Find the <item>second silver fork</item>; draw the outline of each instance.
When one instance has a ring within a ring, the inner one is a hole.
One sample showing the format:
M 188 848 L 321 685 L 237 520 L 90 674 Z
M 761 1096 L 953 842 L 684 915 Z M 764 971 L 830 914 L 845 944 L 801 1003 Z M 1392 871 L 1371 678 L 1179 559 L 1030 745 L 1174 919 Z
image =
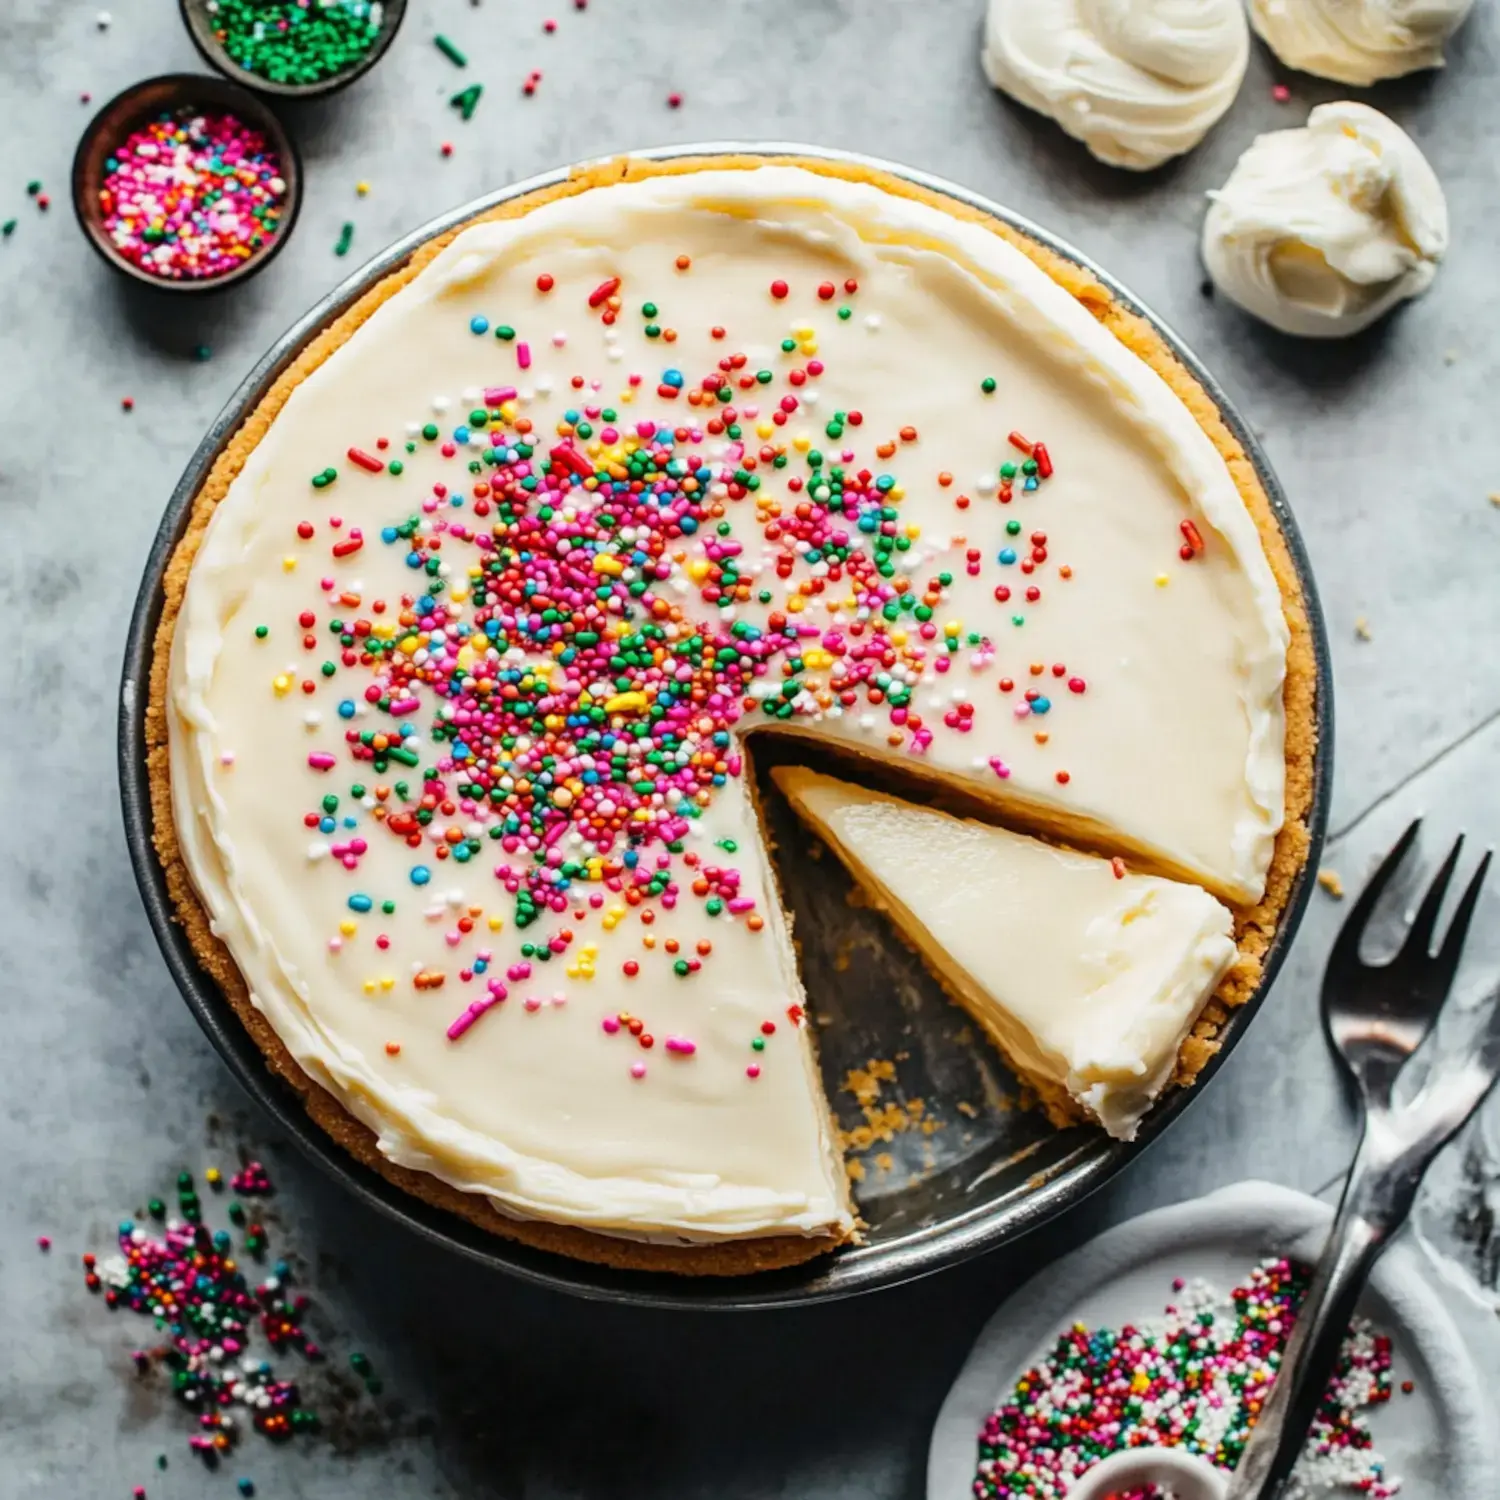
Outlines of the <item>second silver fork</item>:
M 1420 818 L 1409 827 L 1356 901 L 1334 944 L 1321 994 L 1327 1036 L 1358 1087 L 1364 1115 L 1361 1141 L 1327 1245 L 1306 1292 L 1275 1383 L 1231 1479 L 1227 1500 L 1271 1500 L 1291 1473 L 1327 1388 L 1356 1304 L 1379 1254 L 1408 1217 L 1427 1166 L 1476 1109 L 1500 1075 L 1500 1003 L 1493 1005 L 1475 1048 L 1465 1057 L 1436 1060 L 1417 1096 L 1402 1104 L 1394 1101 L 1396 1081 L 1439 1017 L 1449 993 L 1491 855 L 1487 852 L 1457 905 L 1453 919 L 1437 954 L 1431 952 L 1437 917 L 1464 843 L 1461 835 L 1428 889 L 1400 951 L 1387 965 L 1370 965 L 1358 954 L 1371 914 L 1418 836 Z

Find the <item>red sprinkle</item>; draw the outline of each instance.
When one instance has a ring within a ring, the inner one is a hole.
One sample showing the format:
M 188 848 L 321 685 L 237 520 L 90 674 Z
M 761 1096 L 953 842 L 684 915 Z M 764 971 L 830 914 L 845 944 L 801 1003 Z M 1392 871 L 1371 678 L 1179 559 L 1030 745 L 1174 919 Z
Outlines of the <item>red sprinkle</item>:
M 1037 465 L 1039 477 L 1046 479 L 1053 474 L 1053 465 L 1045 445 L 1041 443 L 1037 443 L 1032 451 Z
M 617 276 L 608 279 L 595 288 L 588 297 L 588 305 L 592 308 L 596 308 L 604 303 L 617 292 L 621 284 L 621 279 Z M 547 277 L 548 287 L 541 287 L 541 280 L 537 281 L 539 288 L 546 291 L 551 284 L 551 278 Z
M 1008 436 L 1009 444 L 1028 456 L 1032 455 L 1034 450 L 1032 443 L 1017 431 L 1012 431 Z
M 771 283 L 770 288 L 771 295 L 778 300 L 787 298 L 789 292 L 789 287 L 787 281 L 780 279 L 776 279 Z
M 376 473 L 382 472 L 384 468 L 382 461 L 374 456 L 356 447 L 350 447 L 347 451 L 347 457 L 353 463 L 369 472 Z

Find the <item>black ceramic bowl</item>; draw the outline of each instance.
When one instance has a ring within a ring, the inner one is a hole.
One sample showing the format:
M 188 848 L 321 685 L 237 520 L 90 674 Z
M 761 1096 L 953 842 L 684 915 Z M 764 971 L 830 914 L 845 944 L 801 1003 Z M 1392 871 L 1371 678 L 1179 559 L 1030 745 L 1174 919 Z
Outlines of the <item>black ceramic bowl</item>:
M 247 88 L 265 94 L 288 98 L 309 98 L 325 96 L 343 89 L 373 69 L 389 48 L 405 16 L 407 0 L 381 0 L 380 32 L 369 50 L 352 65 L 327 77 L 311 82 L 278 82 L 246 69 L 233 60 L 215 33 L 215 22 L 209 0 L 179 0 L 180 13 L 194 45 L 208 64 L 227 78 Z
M 109 265 L 132 279 L 170 293 L 202 293 L 244 282 L 262 270 L 280 251 L 295 226 L 301 204 L 303 179 L 300 155 L 282 123 L 260 99 L 224 79 L 208 75 L 174 74 L 151 78 L 128 88 L 103 105 L 85 128 L 73 159 L 71 187 L 74 210 L 88 240 Z M 193 279 L 171 279 L 150 273 L 122 255 L 106 231 L 99 197 L 109 158 L 134 130 L 161 115 L 191 109 L 209 109 L 231 113 L 261 133 L 277 155 L 286 189 L 276 234 L 254 254 L 223 274 Z
M 1005 1071 L 991 1048 L 973 1033 L 876 912 L 848 903 L 848 883 L 835 860 L 783 859 L 777 873 L 802 930 L 819 933 L 802 953 L 803 977 L 819 1023 L 820 1060 L 836 1111 L 852 1110 L 837 1085 L 847 1071 L 902 1048 L 901 1081 L 946 1128 L 898 1135 L 887 1146 L 894 1169 L 870 1172 L 856 1194 L 869 1230 L 864 1243 L 790 1270 L 728 1280 L 629 1273 L 569 1260 L 499 1239 L 403 1192 L 347 1155 L 308 1118 L 298 1096 L 276 1076 L 182 936 L 154 849 L 144 735 L 152 645 L 161 611 L 163 574 L 188 520 L 193 499 L 222 449 L 263 394 L 314 336 L 425 241 L 494 205 L 562 180 L 566 170 L 530 179 L 446 214 L 379 255 L 312 310 L 267 353 L 207 433 L 172 496 L 147 564 L 126 650 L 119 731 L 120 772 L 128 843 L 145 905 L 168 965 L 186 1001 L 240 1082 L 328 1173 L 361 1198 L 430 1240 L 538 1285 L 592 1298 L 659 1307 L 742 1309 L 799 1304 L 845 1296 L 914 1279 L 1010 1241 L 1085 1198 L 1140 1153 L 1184 1112 L 1244 1033 L 1284 959 L 1304 910 L 1318 864 L 1331 785 L 1332 706 L 1328 648 L 1309 562 L 1283 495 L 1247 425 L 1176 336 L 1104 273 L 1044 230 L 954 184 L 884 162 L 799 145 L 714 144 L 666 148 L 640 153 L 651 159 L 732 153 L 851 160 L 895 174 L 991 214 L 1088 269 L 1129 308 L 1150 320 L 1212 399 L 1253 463 L 1284 531 L 1304 595 L 1317 663 L 1316 708 L 1319 735 L 1308 858 L 1289 899 L 1254 996 L 1232 1014 L 1221 1034 L 1223 1044 L 1193 1090 L 1172 1092 L 1147 1116 L 1134 1143 L 1117 1143 L 1094 1129 L 1055 1130 L 1034 1111 L 959 1109 L 1006 1087 Z M 764 800 L 779 847 L 800 849 L 807 839 L 784 802 L 769 793 Z

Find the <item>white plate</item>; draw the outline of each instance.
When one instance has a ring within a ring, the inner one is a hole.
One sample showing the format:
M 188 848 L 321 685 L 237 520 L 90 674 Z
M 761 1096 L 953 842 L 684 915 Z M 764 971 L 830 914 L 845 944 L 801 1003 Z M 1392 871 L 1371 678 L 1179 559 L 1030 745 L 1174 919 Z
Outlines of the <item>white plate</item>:
M 1328 1206 L 1293 1189 L 1246 1181 L 1197 1200 L 1150 1213 L 1119 1226 L 1043 1271 L 1010 1298 L 985 1326 L 939 1414 L 929 1450 L 927 1500 L 969 1500 L 977 1463 L 977 1436 L 986 1418 L 1023 1370 L 1045 1357 L 1059 1333 L 1074 1321 L 1110 1327 L 1159 1315 L 1172 1296 L 1171 1279 L 1201 1277 L 1225 1293 L 1268 1255 L 1309 1261 L 1319 1253 L 1333 1215 Z M 1403 1237 L 1382 1259 L 1359 1311 L 1392 1337 L 1396 1393 L 1389 1404 L 1369 1414 L 1375 1443 L 1409 1500 L 1483 1500 L 1500 1495 L 1500 1457 L 1494 1396 L 1486 1393 L 1477 1368 L 1442 1299 L 1430 1284 L 1432 1269 L 1409 1237 Z M 1398 1390 L 1403 1379 L 1416 1383 L 1410 1396 Z

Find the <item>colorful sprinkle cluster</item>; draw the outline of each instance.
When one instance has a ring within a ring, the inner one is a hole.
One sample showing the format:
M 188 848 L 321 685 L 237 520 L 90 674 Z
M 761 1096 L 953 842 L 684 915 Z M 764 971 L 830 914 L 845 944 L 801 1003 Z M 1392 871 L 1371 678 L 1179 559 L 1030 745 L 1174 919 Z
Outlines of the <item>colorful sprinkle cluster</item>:
M 311 85 L 349 70 L 363 60 L 379 38 L 384 14 L 380 0 L 209 0 L 206 8 L 216 36 L 231 60 L 243 69 L 278 84 Z
M 107 160 L 99 197 L 105 231 L 119 252 L 140 269 L 166 280 L 200 280 L 230 273 L 271 243 L 277 233 L 287 189 L 279 159 L 261 133 L 229 113 L 187 111 L 163 116 L 134 131 Z
M 771 360 L 736 349 L 724 326 L 707 330 L 724 352 L 705 370 L 673 365 L 666 291 L 628 307 L 619 277 L 608 278 L 561 313 L 599 322 L 608 361 L 624 360 L 616 324 L 632 318 L 663 357 L 648 371 L 570 374 L 574 401 L 543 431 L 518 388 L 537 381 L 527 320 L 556 327 L 555 278 L 544 272 L 514 322 L 467 315 L 468 336 L 495 341 L 498 380 L 464 395 L 460 414 L 443 395 L 400 441 L 375 433 L 336 452 L 315 472 L 283 566 L 316 569 L 317 588 L 294 618 L 254 625 L 257 640 L 298 640 L 302 657 L 270 675 L 274 696 L 307 704 L 310 860 L 339 862 L 349 874 L 348 915 L 328 941 L 334 953 L 373 942 L 376 967 L 362 982 L 372 996 L 403 981 L 379 921 L 415 895 L 443 933 L 449 961 L 410 963 L 416 989 L 470 988 L 447 1029 L 453 1041 L 513 994 L 532 1012 L 566 999 L 535 994 L 550 966 L 587 981 L 600 961 L 588 928 L 640 924 L 642 953 L 620 963 L 631 980 L 665 958 L 666 980 L 691 978 L 712 956 L 711 938 L 658 940 L 652 925 L 692 902 L 712 921 L 764 927 L 728 841 L 690 849 L 689 836 L 720 788 L 745 774 L 739 736 L 749 728 L 844 716 L 885 753 L 925 754 L 937 735 L 971 735 L 977 694 L 999 693 L 1039 747 L 1088 682 L 1065 662 L 1028 660 L 1019 633 L 1052 589 L 1068 587 L 1073 569 L 1051 556 L 1038 505 L 1055 464 L 1045 442 L 998 427 L 992 468 L 967 488 L 925 456 L 915 425 L 873 434 L 860 410 L 816 411 L 824 363 L 809 313 L 849 322 L 859 301 L 855 279 L 796 287 L 777 277 L 767 296 L 788 306 L 790 331 Z M 927 539 L 902 513 L 903 470 L 951 501 L 955 536 Z M 986 581 L 1009 632 L 1002 644 L 960 619 L 951 595 L 957 573 Z M 339 515 L 338 492 L 351 484 L 390 484 L 394 517 L 370 535 Z M 394 837 L 411 852 L 402 889 L 373 889 L 359 874 L 373 840 Z M 394 552 L 412 580 L 404 591 L 375 596 L 353 581 L 372 547 Z M 443 868 L 477 862 L 493 874 L 500 900 L 445 895 Z M 411 501 L 398 499 L 410 457 L 434 455 L 446 472 Z M 619 1012 L 603 1024 L 649 1050 L 656 1040 L 640 1013 Z M 525 938 L 509 964 L 484 945 L 508 919 Z M 975 421 L 985 425 L 997 381 L 974 372 Z M 973 764 L 1003 781 L 1012 774 L 1002 757 L 973 748 Z M 917 685 L 943 689 L 947 706 L 919 712 Z M 692 1037 L 666 1043 L 680 1061 L 694 1056 Z M 561 351 L 566 331 L 540 335 Z
M 1079 1475 L 1109 1454 L 1143 1445 L 1182 1447 L 1232 1471 L 1275 1377 L 1306 1283 L 1306 1273 L 1283 1259 L 1264 1262 L 1222 1304 L 1207 1287 L 1174 1282 L 1174 1292 L 1185 1293 L 1154 1326 L 1091 1329 L 1079 1323 L 1061 1335 L 1046 1361 L 1021 1375 L 1008 1400 L 989 1416 L 979 1436 L 979 1463 L 972 1491 L 977 1500 L 1025 1497 L 1048 1500 L 1065 1495 Z M 1391 1397 L 1391 1341 L 1357 1325 L 1350 1333 L 1293 1483 L 1345 1487 L 1379 1500 L 1395 1495 L 1400 1482 L 1387 1477 L 1363 1416 L 1368 1409 L 1386 1403 Z M 1153 1500 L 1145 1492 L 1133 1492 L 1117 1500 Z
M 178 1175 L 175 1215 L 160 1197 L 149 1201 L 145 1223 L 126 1218 L 119 1226 L 118 1253 L 101 1259 L 83 1254 L 84 1283 L 112 1309 L 126 1308 L 153 1320 L 161 1341 L 132 1355 L 142 1373 L 158 1368 L 168 1372 L 174 1397 L 197 1414 L 198 1429 L 189 1440 L 190 1447 L 210 1463 L 236 1449 L 243 1420 L 268 1438 L 283 1439 L 318 1428 L 318 1417 L 300 1403 L 296 1381 L 277 1377 L 271 1364 L 251 1351 L 256 1328 L 276 1354 L 294 1351 L 313 1361 L 322 1355 L 302 1325 L 308 1299 L 290 1291 L 291 1270 L 279 1260 L 264 1279 L 253 1285 L 242 1268 L 229 1230 L 212 1231 L 203 1223 L 202 1202 L 191 1173 Z M 241 1231 L 243 1253 L 259 1259 L 266 1250 L 267 1234 L 237 1200 L 228 1203 L 228 1218 Z M 233 1178 L 234 1191 L 247 1197 L 271 1192 L 270 1178 L 260 1163 L 252 1163 Z M 205 1175 L 211 1188 L 222 1189 L 222 1174 L 211 1168 Z

